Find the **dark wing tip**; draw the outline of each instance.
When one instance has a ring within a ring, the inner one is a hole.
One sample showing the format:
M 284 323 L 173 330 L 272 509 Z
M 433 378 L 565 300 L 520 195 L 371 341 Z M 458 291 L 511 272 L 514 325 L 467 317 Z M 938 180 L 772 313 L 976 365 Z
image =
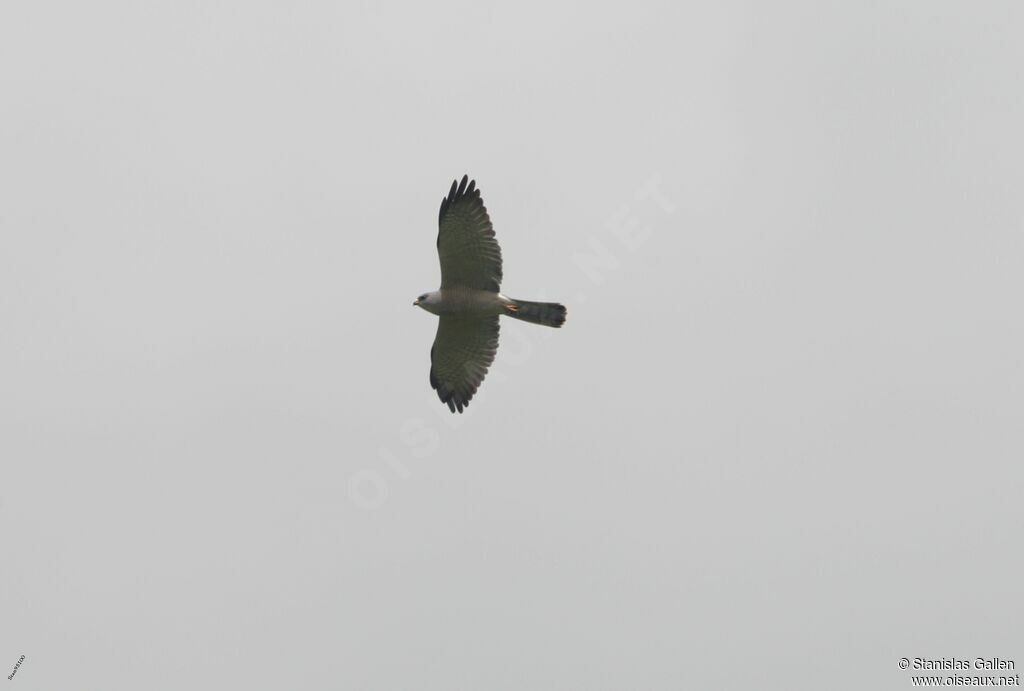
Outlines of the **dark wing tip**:
M 469 406 L 469 399 L 472 398 L 472 393 L 467 397 L 463 397 L 458 394 L 459 393 L 440 383 L 436 377 L 432 366 L 429 376 L 431 387 L 436 390 L 440 400 L 443 404 L 447 405 L 452 413 L 458 412 L 462 413 L 465 407 Z M 431 353 L 433 355 L 433 348 Z
M 455 199 L 458 187 L 457 181 L 453 181 L 453 182 L 447 196 L 442 199 L 439 211 L 439 224 L 442 220 L 447 210 Z
M 453 203 L 458 199 L 464 196 L 473 194 L 475 187 L 475 180 L 470 181 L 466 173 L 461 180 L 453 180 L 453 182 L 447 196 L 442 200 L 439 211 L 439 223 L 443 221 L 444 216 Z
M 437 391 L 440 401 L 448 407 L 452 413 L 457 412 L 462 413 L 465 407 L 469 406 L 469 400 L 463 398 L 453 391 L 446 388 L 435 387 Z

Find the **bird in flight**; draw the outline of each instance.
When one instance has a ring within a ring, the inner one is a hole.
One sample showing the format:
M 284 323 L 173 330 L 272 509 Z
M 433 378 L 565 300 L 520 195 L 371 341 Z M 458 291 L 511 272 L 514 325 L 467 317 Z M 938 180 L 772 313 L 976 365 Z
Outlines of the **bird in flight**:
M 495 357 L 498 345 L 499 319 L 501 315 L 551 327 L 561 327 L 566 317 L 566 307 L 557 303 L 533 302 L 509 298 L 499 292 L 502 275 L 502 258 L 493 227 L 475 182 L 464 176 L 461 181 L 453 181 L 450 191 L 440 204 L 437 245 L 441 270 L 441 287 L 437 290 L 420 295 L 412 304 L 440 317 L 431 353 L 430 385 L 451 411 L 462 413 L 479 387 Z

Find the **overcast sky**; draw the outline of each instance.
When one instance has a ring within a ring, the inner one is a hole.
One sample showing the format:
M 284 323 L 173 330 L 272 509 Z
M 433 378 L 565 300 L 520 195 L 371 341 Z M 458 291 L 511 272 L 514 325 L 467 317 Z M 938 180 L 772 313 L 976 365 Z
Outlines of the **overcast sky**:
M 579 690 L 911 688 L 899 658 L 1002 657 L 1024 665 L 1022 529 L 1024 209 L 1023 10 L 1018 2 L 536 3 L 3 2 L 0 15 L 0 672 L 21 689 L 144 689 Z M 435 245 L 438 202 L 463 172 L 477 180 L 504 251 L 506 295 L 566 303 L 569 319 L 561 331 L 505 319 L 496 363 L 465 415 L 451 416 L 428 385 L 429 353 L 437 319 L 410 304 L 440 282 Z

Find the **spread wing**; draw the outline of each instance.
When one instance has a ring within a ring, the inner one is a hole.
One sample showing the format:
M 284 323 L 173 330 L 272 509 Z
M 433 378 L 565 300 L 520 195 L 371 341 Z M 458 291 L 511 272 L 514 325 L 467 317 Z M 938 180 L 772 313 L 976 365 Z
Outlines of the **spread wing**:
M 490 219 L 474 181 L 468 181 L 468 176 L 464 176 L 460 183 L 454 181 L 448 195 L 443 200 L 440 207 L 437 245 L 442 274 L 441 289 L 455 286 L 498 292 L 502 278 L 502 263 L 501 254 Z
M 439 325 L 431 351 L 430 384 L 437 392 L 440 399 L 453 412 L 462 412 L 478 389 L 494 359 L 498 345 L 499 317 L 465 317 L 444 315 L 439 318 Z

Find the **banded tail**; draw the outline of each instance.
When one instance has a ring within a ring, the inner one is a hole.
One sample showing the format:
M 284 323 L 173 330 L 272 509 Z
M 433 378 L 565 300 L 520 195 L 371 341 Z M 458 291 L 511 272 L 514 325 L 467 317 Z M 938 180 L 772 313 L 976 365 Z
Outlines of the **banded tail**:
M 508 316 L 528 322 L 557 328 L 562 326 L 566 319 L 566 309 L 563 305 L 556 303 L 534 302 L 519 300 L 513 300 L 511 304 L 506 306 Z

